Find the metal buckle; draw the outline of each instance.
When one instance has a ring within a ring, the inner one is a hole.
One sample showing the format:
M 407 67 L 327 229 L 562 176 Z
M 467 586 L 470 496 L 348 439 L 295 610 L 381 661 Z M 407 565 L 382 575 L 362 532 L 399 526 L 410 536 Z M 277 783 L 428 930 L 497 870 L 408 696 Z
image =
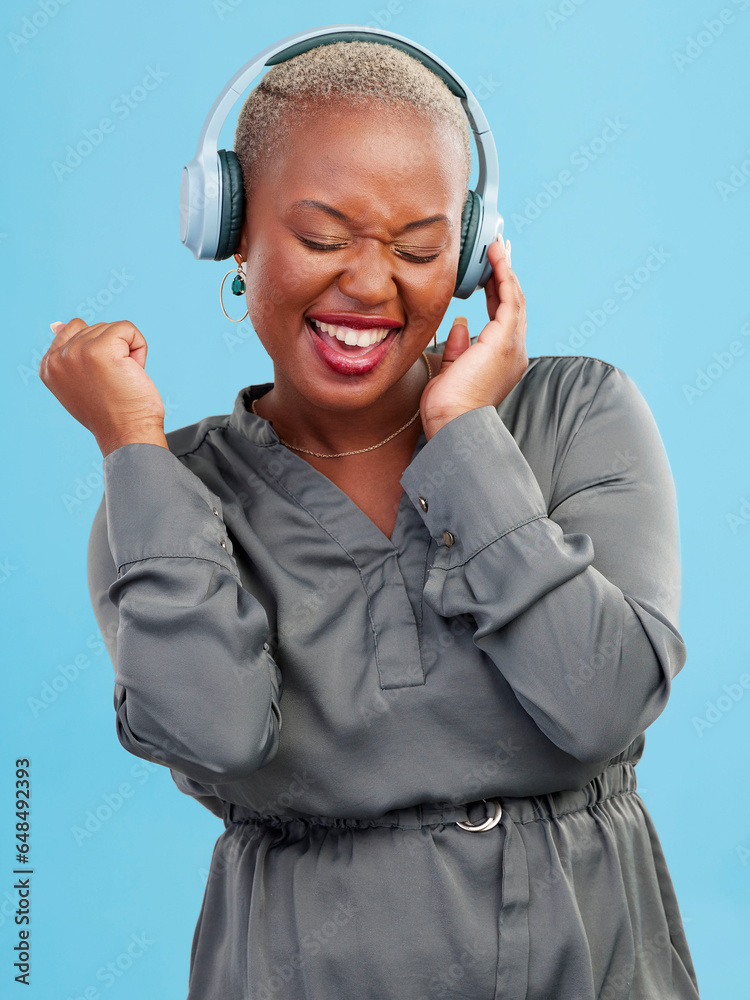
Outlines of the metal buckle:
M 456 820 L 456 825 L 465 830 L 476 832 L 482 832 L 493 828 L 498 825 L 502 817 L 503 810 L 499 799 L 493 799 L 488 801 L 494 802 L 495 808 L 495 815 L 478 824 L 464 823 Z M 486 803 L 487 799 L 480 800 Z

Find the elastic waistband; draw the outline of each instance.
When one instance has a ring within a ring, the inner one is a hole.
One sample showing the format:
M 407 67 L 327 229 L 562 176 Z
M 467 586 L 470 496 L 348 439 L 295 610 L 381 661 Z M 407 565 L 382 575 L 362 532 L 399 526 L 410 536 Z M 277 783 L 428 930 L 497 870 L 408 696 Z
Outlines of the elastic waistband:
M 344 828 L 392 827 L 407 829 L 418 829 L 424 826 L 438 826 L 459 822 L 478 824 L 493 815 L 493 802 L 500 802 L 503 812 L 516 823 L 524 824 L 560 816 L 587 808 L 611 797 L 636 791 L 637 781 L 634 763 L 625 761 L 609 765 L 599 774 L 580 789 L 567 789 L 525 797 L 499 796 L 457 804 L 448 802 L 423 804 L 392 810 L 375 818 L 348 818 L 304 815 L 286 816 L 263 815 L 251 809 L 224 801 L 223 815 L 225 826 L 248 823 L 269 826 L 281 826 L 292 823 Z

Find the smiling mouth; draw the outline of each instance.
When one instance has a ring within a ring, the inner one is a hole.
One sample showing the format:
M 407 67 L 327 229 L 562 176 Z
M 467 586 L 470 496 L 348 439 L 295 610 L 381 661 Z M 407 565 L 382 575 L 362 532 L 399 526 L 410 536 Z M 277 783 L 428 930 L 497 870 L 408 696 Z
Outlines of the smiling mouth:
M 400 333 L 401 327 L 389 329 L 383 328 L 374 328 L 370 330 L 356 330 L 343 326 L 325 323 L 306 317 L 306 321 L 314 333 L 332 349 L 345 356 L 354 357 L 363 356 L 385 341 L 392 334 Z

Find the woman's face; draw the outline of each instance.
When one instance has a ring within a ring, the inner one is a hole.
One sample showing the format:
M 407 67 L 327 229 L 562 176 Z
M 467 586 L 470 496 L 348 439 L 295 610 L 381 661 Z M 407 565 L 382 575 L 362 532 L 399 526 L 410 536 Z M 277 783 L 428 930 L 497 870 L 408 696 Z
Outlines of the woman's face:
M 247 208 L 239 250 L 247 262 L 247 308 L 254 328 L 274 364 L 275 385 L 324 408 L 344 409 L 373 402 L 408 372 L 431 341 L 450 302 L 455 285 L 459 255 L 461 214 L 466 187 L 465 168 L 459 140 L 448 128 L 433 125 L 411 109 L 401 113 L 375 102 L 364 109 L 341 103 L 314 111 L 283 140 L 278 156 L 259 176 Z M 369 374 L 353 377 L 335 372 L 320 358 L 307 317 L 328 313 L 344 313 L 389 319 L 401 325 L 385 357 Z

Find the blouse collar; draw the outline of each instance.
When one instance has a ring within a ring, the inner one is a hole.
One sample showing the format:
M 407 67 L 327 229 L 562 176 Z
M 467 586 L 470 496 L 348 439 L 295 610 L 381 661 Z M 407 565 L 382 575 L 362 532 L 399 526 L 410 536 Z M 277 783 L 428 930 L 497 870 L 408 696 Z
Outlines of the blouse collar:
M 251 409 L 252 402 L 264 395 L 274 387 L 274 382 L 243 387 L 237 395 L 233 409 L 228 422 L 229 426 L 238 432 L 247 440 L 259 447 L 283 446 L 277 433 L 273 428 L 271 421 L 253 413 Z M 419 452 L 426 442 L 426 436 L 423 429 L 415 447 L 413 457 Z
M 252 402 L 264 395 L 274 387 L 274 382 L 252 385 L 242 388 L 236 397 L 234 407 L 229 419 L 229 426 L 238 432 L 252 443 L 261 447 L 265 447 L 282 444 L 270 421 L 252 412 L 251 407 Z

